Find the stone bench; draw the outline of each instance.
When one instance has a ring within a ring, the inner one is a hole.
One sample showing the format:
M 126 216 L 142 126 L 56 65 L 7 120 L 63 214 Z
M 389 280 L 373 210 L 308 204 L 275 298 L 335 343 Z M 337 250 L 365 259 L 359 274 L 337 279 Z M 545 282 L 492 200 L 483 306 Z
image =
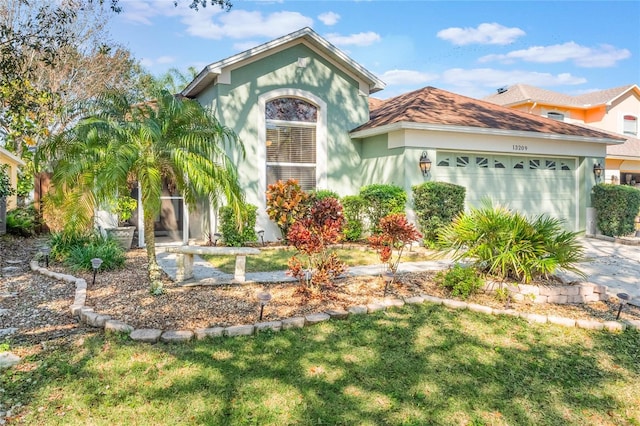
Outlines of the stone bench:
M 178 254 L 177 259 L 177 263 L 176 282 L 182 282 L 187 280 L 193 278 L 193 273 L 194 255 L 232 255 L 236 256 L 234 280 L 238 282 L 245 282 L 246 256 L 251 255 L 259 254 L 260 250 L 256 248 L 246 247 L 222 247 L 200 246 L 193 246 L 183 245 L 185 246 L 167 247 L 165 252 Z

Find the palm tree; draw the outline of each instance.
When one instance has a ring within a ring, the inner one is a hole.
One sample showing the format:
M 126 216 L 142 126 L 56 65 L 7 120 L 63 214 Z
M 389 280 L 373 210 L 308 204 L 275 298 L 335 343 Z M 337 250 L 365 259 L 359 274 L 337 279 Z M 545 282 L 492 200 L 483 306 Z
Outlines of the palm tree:
M 60 137 L 47 142 L 38 152 L 38 158 L 53 161 L 54 173 L 52 179 L 53 187 L 83 201 L 75 207 L 84 205 L 88 211 L 118 195 L 117 191 L 133 181 L 138 181 L 141 194 L 144 223 L 144 238 L 148 259 L 148 272 L 152 292 L 158 294 L 163 292 L 155 251 L 154 220 L 160 212 L 163 183 L 167 181 L 179 191 L 190 208 L 195 208 L 196 202 L 205 198 L 215 205 L 225 202 L 235 210 L 237 219 L 243 217 L 243 193 L 238 184 L 236 168 L 226 153 L 226 148 L 238 149 L 244 156 L 244 148 L 234 132 L 220 123 L 213 115 L 194 100 L 177 97 L 165 90 L 159 90 L 151 102 L 132 104 L 123 93 L 109 93 L 94 104 L 94 113 L 82 120 L 72 129 Z

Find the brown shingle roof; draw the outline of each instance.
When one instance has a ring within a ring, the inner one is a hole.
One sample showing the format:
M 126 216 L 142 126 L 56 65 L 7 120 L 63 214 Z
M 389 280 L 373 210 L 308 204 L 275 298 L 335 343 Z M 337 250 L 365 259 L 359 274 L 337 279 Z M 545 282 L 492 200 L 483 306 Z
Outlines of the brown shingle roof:
M 472 127 L 513 131 L 533 132 L 594 138 L 623 139 L 603 132 L 574 125 L 518 111 L 492 103 L 467 97 L 432 87 L 427 87 L 386 100 L 370 112 L 370 121 L 353 130 L 353 132 L 369 129 L 401 122 Z
M 577 96 L 572 96 L 524 84 L 517 84 L 509 87 L 504 93 L 498 93 L 485 97 L 483 100 L 500 105 L 509 105 L 518 104 L 527 101 L 562 106 L 584 107 L 605 104 L 616 98 L 635 86 L 634 84 L 598 91 L 592 92 Z

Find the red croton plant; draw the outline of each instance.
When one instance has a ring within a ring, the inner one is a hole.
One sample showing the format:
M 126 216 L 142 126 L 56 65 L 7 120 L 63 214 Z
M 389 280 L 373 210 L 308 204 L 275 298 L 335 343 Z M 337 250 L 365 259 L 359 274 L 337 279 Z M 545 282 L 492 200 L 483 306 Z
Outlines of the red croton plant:
M 394 279 L 397 271 L 404 248 L 411 243 L 418 241 L 423 237 L 413 224 L 409 223 L 405 215 L 400 213 L 389 215 L 381 219 L 379 223 L 380 233 L 368 237 L 369 245 L 379 253 L 380 260 L 388 265 L 388 270 Z
M 346 264 L 340 260 L 334 252 L 329 249 L 330 245 L 335 244 L 340 241 L 345 221 L 341 204 L 334 197 L 313 201 L 311 207 L 303 217 L 290 226 L 287 236 L 287 241 L 309 260 L 305 263 L 295 254 L 289 261 L 289 274 L 299 280 L 303 286 L 309 285 L 315 288 L 330 284 L 332 280 L 346 271 Z

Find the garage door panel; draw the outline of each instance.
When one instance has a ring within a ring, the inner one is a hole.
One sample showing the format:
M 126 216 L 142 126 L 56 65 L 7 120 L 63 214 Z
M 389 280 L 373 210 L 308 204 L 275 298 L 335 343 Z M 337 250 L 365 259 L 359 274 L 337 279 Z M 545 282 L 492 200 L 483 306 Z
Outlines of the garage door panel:
M 505 205 L 530 217 L 546 214 L 564 220 L 567 229 L 576 230 L 576 220 L 577 204 L 575 194 L 576 189 L 575 160 L 540 157 L 515 157 L 478 155 L 482 160 L 482 167 L 478 167 L 474 154 L 464 154 L 462 160 L 466 167 L 437 167 L 437 180 L 454 183 L 467 188 L 466 201 L 467 206 L 478 207 L 484 198 L 488 197 L 495 202 Z M 447 153 L 449 164 L 461 164 L 456 154 Z M 485 164 L 495 165 L 497 160 L 499 164 L 504 164 L 505 168 L 484 167 Z M 513 169 L 517 165 L 522 165 L 522 168 Z M 561 166 L 567 168 L 572 170 L 562 170 Z

